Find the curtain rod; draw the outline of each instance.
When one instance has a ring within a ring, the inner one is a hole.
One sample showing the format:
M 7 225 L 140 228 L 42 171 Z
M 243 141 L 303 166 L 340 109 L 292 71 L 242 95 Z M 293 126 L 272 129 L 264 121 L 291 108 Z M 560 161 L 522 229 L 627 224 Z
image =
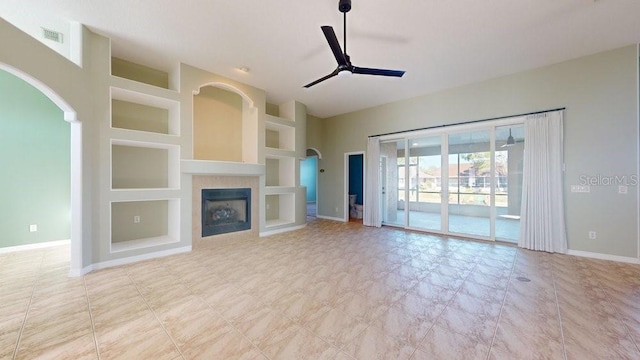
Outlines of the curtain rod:
M 368 136 L 369 138 L 382 136 L 399 134 L 417 131 L 433 129 L 453 126 L 469 124 L 510 118 L 539 114 L 556 111 L 565 110 L 565 106 L 560 108 L 552 109 L 526 113 L 515 115 L 496 117 L 478 120 L 474 120 L 449 124 L 437 125 L 428 127 L 412 129 L 373 135 Z

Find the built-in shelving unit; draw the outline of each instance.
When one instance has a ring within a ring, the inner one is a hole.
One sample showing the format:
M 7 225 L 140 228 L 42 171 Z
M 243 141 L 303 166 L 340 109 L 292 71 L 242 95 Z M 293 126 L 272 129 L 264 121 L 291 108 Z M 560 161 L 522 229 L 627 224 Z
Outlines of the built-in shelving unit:
M 265 195 L 266 215 L 266 225 L 267 229 L 277 227 L 292 225 L 295 223 L 295 193 L 287 189 L 282 194 L 269 194 Z
M 172 219 L 179 214 L 179 199 L 165 199 L 161 200 L 111 202 L 111 227 L 112 239 L 110 248 L 112 253 L 167 244 L 177 242 L 179 238 L 177 223 Z
M 289 120 L 266 114 L 265 135 L 265 146 L 270 150 L 274 150 L 295 151 L 295 123 Z
M 300 136 L 300 132 L 304 133 L 306 126 L 306 111 L 303 105 L 294 101 L 278 107 L 278 116 L 271 114 L 265 114 L 265 147 L 263 152 L 265 167 L 265 185 L 263 193 L 264 198 L 265 228 L 265 233 L 284 231 L 288 228 L 304 224 L 306 218 L 301 216 L 301 212 L 298 205 L 301 192 L 299 177 L 299 155 L 304 152 L 305 145 L 304 138 Z
M 180 98 L 178 92 L 170 88 L 170 74 L 120 59 L 112 58 L 112 75 L 110 79 L 111 111 L 110 136 L 110 161 L 111 185 L 109 194 L 111 235 L 110 253 L 119 253 L 142 248 L 151 248 L 179 241 L 180 215 Z

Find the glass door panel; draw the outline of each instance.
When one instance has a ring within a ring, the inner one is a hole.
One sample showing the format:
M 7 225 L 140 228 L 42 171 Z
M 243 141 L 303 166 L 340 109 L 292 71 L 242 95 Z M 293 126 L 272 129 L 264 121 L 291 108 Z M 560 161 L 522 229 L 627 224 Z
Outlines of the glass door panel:
M 495 167 L 496 177 L 495 200 L 496 212 L 495 235 L 496 239 L 511 242 L 517 242 L 519 237 L 520 212 L 522 193 L 524 141 L 524 128 L 522 124 L 515 125 L 496 127 L 495 146 Z
M 405 227 L 405 203 L 407 194 L 405 159 L 405 140 L 380 142 L 381 168 L 380 178 L 381 188 L 381 205 L 382 223 L 388 225 L 400 226 Z
M 484 237 L 491 237 L 491 183 L 492 179 L 491 172 L 491 165 L 490 130 L 448 134 L 448 151 L 449 169 L 448 188 L 449 192 L 448 205 L 448 232 Z
M 442 208 L 442 171 L 441 136 L 433 136 L 409 140 L 409 227 L 430 230 L 441 230 Z

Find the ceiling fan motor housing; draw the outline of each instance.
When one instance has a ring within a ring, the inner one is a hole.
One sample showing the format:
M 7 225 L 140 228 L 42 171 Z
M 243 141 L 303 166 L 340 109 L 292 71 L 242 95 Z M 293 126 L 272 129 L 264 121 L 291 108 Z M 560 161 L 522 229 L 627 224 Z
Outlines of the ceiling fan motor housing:
M 339 11 L 345 13 L 350 11 L 351 9 L 351 0 L 339 0 Z

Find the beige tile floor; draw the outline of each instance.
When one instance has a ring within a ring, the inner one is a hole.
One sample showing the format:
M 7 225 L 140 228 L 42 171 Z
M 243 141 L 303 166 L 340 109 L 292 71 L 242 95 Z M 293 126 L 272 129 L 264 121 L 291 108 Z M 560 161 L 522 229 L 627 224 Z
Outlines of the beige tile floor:
M 528 251 L 504 245 L 449 239 L 388 228 L 374 229 L 357 224 L 314 220 L 303 230 L 98 271 L 79 278 L 68 278 L 68 248 L 63 247 L 0 255 L 0 359 L 36 359 L 393 359 L 640 359 L 640 266 Z M 518 281 L 521 276 L 532 281 Z

